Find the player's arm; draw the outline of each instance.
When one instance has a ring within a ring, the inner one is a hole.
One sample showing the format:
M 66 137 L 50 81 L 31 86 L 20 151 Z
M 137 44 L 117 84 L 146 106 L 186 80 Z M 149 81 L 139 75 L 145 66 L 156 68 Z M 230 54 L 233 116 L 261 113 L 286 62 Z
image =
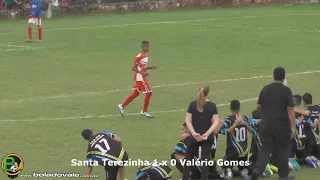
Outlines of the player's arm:
M 188 129 L 192 135 L 197 134 L 197 133 L 194 128 L 192 124 L 192 114 L 189 112 L 186 113 L 185 122 L 186 124 Z
M 230 120 L 224 120 L 223 124 L 223 128 L 225 128 L 228 133 L 230 133 L 237 127 L 238 123 L 237 120 L 234 124 L 233 122 L 233 125 L 230 126 L 231 122 L 230 124 Z
M 120 143 L 121 145 L 122 143 L 121 138 L 116 134 L 110 133 L 110 137 L 114 140 Z
M 132 66 L 132 71 L 136 72 L 137 73 L 144 74 L 142 75 L 147 76 L 150 75 L 146 72 L 142 72 L 139 70 L 138 70 L 137 66 L 138 68 L 138 63 L 136 61 L 136 59 Z
M 285 104 L 287 108 L 287 110 L 289 121 L 291 125 L 291 132 L 292 132 L 291 136 L 294 137 L 296 134 L 296 122 L 294 106 L 295 107 L 294 105 L 292 92 L 290 88 L 287 89 L 288 92 L 285 94 L 287 94 L 285 98 Z
M 262 119 L 248 119 L 247 122 L 249 125 L 256 126 L 260 124 L 261 120 Z
M 296 125 L 295 120 L 296 119 L 295 116 L 295 112 L 293 107 L 287 107 L 287 109 L 288 115 L 292 130 L 295 129 L 296 129 Z
M 216 129 L 220 122 L 219 117 L 219 115 L 218 114 L 214 114 L 211 119 L 212 123 L 212 124 L 209 129 L 208 129 L 206 133 L 208 136 L 212 133 L 213 133 L 215 129 Z
M 242 120 L 240 124 L 245 126 L 245 127 L 248 131 L 252 133 L 253 131 L 253 129 L 246 121 Z
M 146 68 L 149 70 L 156 70 L 157 68 L 157 66 L 155 64 L 154 66 L 148 67 Z
M 138 63 L 136 63 L 136 60 L 133 64 L 132 68 L 132 72 L 133 70 L 134 72 L 142 74 L 142 72 L 138 70 L 137 66 L 138 68 Z
M 220 120 L 218 112 L 216 105 L 214 105 L 211 110 L 212 114 L 211 121 L 212 121 L 212 125 L 210 127 L 207 131 L 207 132 L 202 135 L 202 138 L 205 139 L 209 136 L 210 136 L 210 134 L 214 133 L 215 128 L 216 129 L 220 122 Z
M 263 88 L 260 93 L 259 96 L 257 104 L 257 111 L 260 112 L 261 112 L 262 105 L 264 100 L 263 101 L 264 95 L 263 97 L 264 88 Z
M 121 144 L 119 145 L 122 145 L 122 141 L 121 141 L 120 137 L 117 136 L 117 137 L 112 138 L 119 143 Z
M 219 121 L 219 123 L 215 130 L 214 129 L 214 134 L 218 134 L 223 127 L 224 127 L 223 122 L 224 121 Z
M 294 107 L 294 111 L 304 116 L 309 116 L 309 112 L 305 110 L 303 110 L 298 107 Z
M 183 141 L 187 138 L 190 137 L 190 133 L 182 133 L 181 137 L 180 138 L 181 141 Z
M 312 121 L 309 117 L 308 122 L 310 125 L 311 130 L 312 129 L 316 128 L 320 121 L 319 120 L 315 120 L 313 123 Z
M 91 177 L 92 173 L 93 166 L 87 166 L 86 177 L 87 175 L 87 180 L 90 180 L 90 175 Z

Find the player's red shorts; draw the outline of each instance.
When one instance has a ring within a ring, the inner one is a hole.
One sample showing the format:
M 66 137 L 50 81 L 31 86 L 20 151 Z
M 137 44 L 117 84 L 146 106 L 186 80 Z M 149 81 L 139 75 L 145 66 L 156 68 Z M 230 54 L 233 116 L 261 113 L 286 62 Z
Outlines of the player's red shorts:
M 135 86 L 134 84 L 133 89 L 139 91 L 137 92 L 147 93 L 152 92 L 152 91 L 149 84 L 148 80 L 143 80 L 145 81 L 136 81 Z

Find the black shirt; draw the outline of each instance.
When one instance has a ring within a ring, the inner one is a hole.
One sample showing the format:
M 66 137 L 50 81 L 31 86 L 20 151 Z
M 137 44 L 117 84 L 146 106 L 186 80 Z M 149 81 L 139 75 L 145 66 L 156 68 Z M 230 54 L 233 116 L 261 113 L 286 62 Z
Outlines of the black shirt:
M 307 144 L 309 145 L 313 145 L 320 144 L 319 139 L 319 126 L 314 127 L 316 128 L 310 129 L 307 133 L 307 140 L 308 140 Z M 307 109 L 308 113 L 309 111 L 309 116 L 305 118 L 309 125 L 313 124 L 314 122 L 319 121 L 319 116 L 320 110 L 315 106 L 309 106 Z
M 199 112 L 197 109 L 197 103 L 196 101 L 192 101 L 189 106 L 187 112 L 191 114 L 192 114 L 192 124 L 196 133 L 202 134 L 206 133 L 209 128 L 211 127 L 212 123 L 212 116 L 219 113 L 218 112 L 216 105 L 216 104 L 210 101 L 207 101 L 205 106 L 203 112 Z
M 263 88 L 260 93 L 259 97 L 258 102 L 261 106 L 261 126 L 269 124 L 274 124 L 283 126 L 289 125 L 289 119 L 287 109 L 287 107 L 294 107 L 292 92 L 290 88 L 286 86 L 281 83 L 271 83 Z
M 303 150 L 305 147 L 307 139 L 307 135 L 306 135 L 309 130 L 310 125 L 304 120 L 300 123 L 299 120 L 296 120 L 296 129 L 297 127 L 296 133 L 296 137 L 295 137 L 293 145 L 297 147 L 295 148 L 298 150 Z
M 189 147 L 190 137 L 187 137 L 186 139 L 182 141 L 181 139 L 175 147 L 175 153 L 180 154 L 186 156 L 188 145 Z M 211 158 L 214 158 L 215 156 L 216 151 L 217 147 L 217 143 L 218 135 L 214 135 L 213 143 L 211 147 Z M 198 155 L 198 152 L 197 153 Z
M 107 131 L 105 131 L 95 135 L 90 139 L 87 152 L 87 159 L 93 161 L 98 161 L 99 165 L 104 166 L 108 165 L 105 163 L 109 160 L 114 161 L 122 161 L 125 153 L 125 150 L 124 150 L 119 142 L 117 142 L 113 139 L 111 139 L 117 135 L 111 133 Z
M 248 135 L 247 131 L 246 126 L 242 125 L 237 125 L 235 129 L 232 132 L 228 133 L 227 134 L 227 144 L 226 153 L 224 153 L 228 156 L 232 156 L 236 155 L 240 157 L 242 157 L 246 156 L 248 152 L 248 147 L 247 149 L 248 143 Z M 229 128 L 234 124 L 236 120 L 236 116 L 235 115 L 231 115 L 226 117 L 223 123 L 224 127 L 228 129 Z M 248 118 L 249 119 L 247 116 L 243 116 L 243 119 L 247 122 Z

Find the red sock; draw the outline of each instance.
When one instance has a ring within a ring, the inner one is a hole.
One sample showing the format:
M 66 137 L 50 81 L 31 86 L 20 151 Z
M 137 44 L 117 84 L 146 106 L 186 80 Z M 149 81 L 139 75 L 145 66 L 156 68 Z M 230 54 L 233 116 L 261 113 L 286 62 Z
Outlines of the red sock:
M 32 40 L 32 28 L 30 27 L 28 27 L 28 34 L 29 40 Z
M 38 34 L 39 40 L 42 40 L 42 29 L 38 29 Z
M 147 112 L 147 111 L 149 104 L 152 94 L 152 92 L 148 92 L 148 94 L 147 92 L 144 100 L 144 105 L 143 112 Z
M 126 102 L 122 103 L 122 107 L 124 108 L 135 99 L 135 98 L 139 96 L 139 92 L 135 90 L 125 101 Z

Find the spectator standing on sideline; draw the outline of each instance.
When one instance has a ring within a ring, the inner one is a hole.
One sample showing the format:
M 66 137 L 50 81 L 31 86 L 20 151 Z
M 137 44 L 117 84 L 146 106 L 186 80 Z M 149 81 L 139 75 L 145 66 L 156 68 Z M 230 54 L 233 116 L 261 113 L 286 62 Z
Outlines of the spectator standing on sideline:
M 276 164 L 279 170 L 278 172 L 280 180 L 294 180 L 294 177 L 289 177 L 289 167 L 288 167 L 290 152 L 290 147 L 291 137 L 294 137 L 296 132 L 295 117 L 293 98 L 291 89 L 283 84 L 285 77 L 286 72 L 284 68 L 280 67 L 274 69 L 274 82 L 266 86 L 261 90 L 258 101 L 257 107 L 258 111 L 261 111 L 260 138 L 261 136 L 262 146 L 258 156 L 255 169 L 253 171 L 251 180 L 258 180 L 259 176 L 264 170 L 270 158 L 271 153 L 275 152 L 275 156 L 277 160 Z
M 189 131 L 192 136 L 189 139 L 187 152 L 186 157 L 186 162 L 190 162 L 198 151 L 199 155 L 198 158 L 202 161 L 210 161 L 210 155 L 211 147 L 214 142 L 214 136 L 213 132 L 218 125 L 220 120 L 219 119 L 218 111 L 215 103 L 208 100 L 209 90 L 210 92 L 210 87 L 206 85 L 200 88 L 198 93 L 197 100 L 192 101 L 189 105 L 185 118 L 185 122 Z M 203 164 L 200 168 L 201 168 L 201 180 L 207 180 L 209 173 L 209 167 L 207 164 Z M 182 180 L 188 180 L 191 167 L 186 164 L 183 170 L 183 175 Z
M 7 7 L 7 0 L 0 0 L 0 9 L 6 9 Z

